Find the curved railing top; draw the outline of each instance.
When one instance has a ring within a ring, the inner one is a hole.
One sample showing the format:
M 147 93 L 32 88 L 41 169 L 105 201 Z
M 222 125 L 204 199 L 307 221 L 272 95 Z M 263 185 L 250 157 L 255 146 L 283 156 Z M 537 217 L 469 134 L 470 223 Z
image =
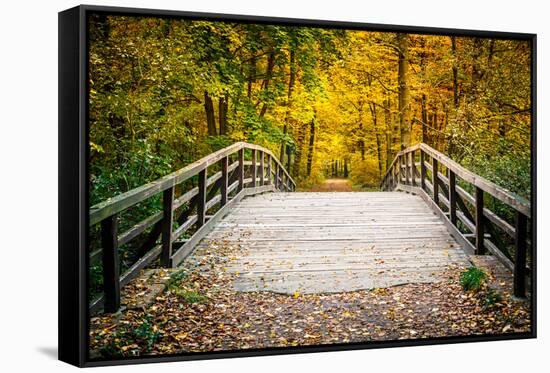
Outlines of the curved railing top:
M 447 156 L 424 143 L 420 143 L 407 148 L 399 152 L 394 159 L 383 178 L 385 180 L 393 167 L 399 156 L 421 149 L 431 157 L 436 159 L 443 165 L 454 172 L 458 176 L 464 180 L 479 188 L 528 217 L 531 217 L 531 204 L 528 200 L 470 171 L 451 159 Z
M 93 225 L 98 223 L 102 220 L 126 209 L 154 195 L 172 187 L 193 176 L 224 158 L 242 149 L 248 149 L 261 151 L 271 156 L 274 161 L 281 166 L 280 168 L 293 185 L 297 185 L 287 171 L 271 151 L 263 147 L 257 145 L 244 142 L 237 142 L 200 159 L 178 170 L 163 177 L 106 200 L 95 205 L 90 208 L 89 223 Z

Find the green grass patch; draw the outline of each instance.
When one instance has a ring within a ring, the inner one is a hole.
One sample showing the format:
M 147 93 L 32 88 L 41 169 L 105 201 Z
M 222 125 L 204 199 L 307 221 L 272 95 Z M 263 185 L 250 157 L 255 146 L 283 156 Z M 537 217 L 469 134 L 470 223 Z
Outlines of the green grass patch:
M 479 291 L 482 287 L 485 282 L 486 276 L 484 271 L 474 266 L 472 266 L 467 270 L 462 273 L 460 277 L 460 283 L 462 287 L 465 291 Z

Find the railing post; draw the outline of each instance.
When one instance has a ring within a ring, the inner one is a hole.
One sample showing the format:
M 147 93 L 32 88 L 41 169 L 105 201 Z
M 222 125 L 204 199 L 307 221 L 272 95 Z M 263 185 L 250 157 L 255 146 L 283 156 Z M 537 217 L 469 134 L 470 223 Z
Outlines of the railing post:
M 238 168 L 238 191 L 240 192 L 244 187 L 244 149 L 240 149 L 238 152 L 238 163 L 239 161 Z
M 433 195 L 433 199 L 437 206 L 439 203 L 439 194 L 438 173 L 438 162 L 436 158 L 432 156 L 432 179 Z
M 167 268 L 172 266 L 170 262 L 172 253 L 172 238 L 173 216 L 174 187 L 171 187 L 163 192 L 163 215 L 161 235 L 162 251 L 161 258 L 161 262 L 162 266 Z
M 457 202 L 456 185 L 456 176 L 454 172 L 450 169 L 449 170 L 449 193 L 450 215 L 450 219 L 452 223 L 452 224 L 456 226 L 457 222 L 456 207 Z
M 410 155 L 409 153 L 405 153 L 404 156 L 405 168 L 406 184 L 409 185 L 411 184 L 410 165 Z
M 206 168 L 198 173 L 199 179 L 198 188 L 197 203 L 197 227 L 199 228 L 204 225 L 205 221 L 206 196 L 207 170 Z
M 228 191 L 228 174 L 229 156 L 227 156 L 221 159 L 221 171 L 222 173 L 220 189 L 221 193 L 221 199 L 220 203 L 222 207 L 223 206 L 227 204 L 228 196 L 227 189 Z
M 426 190 L 425 180 L 426 176 L 426 168 L 424 162 L 425 164 L 425 154 L 423 150 L 420 150 L 420 172 L 421 184 L 421 188 L 424 190 Z
M 475 218 L 476 222 L 475 228 L 476 240 L 476 255 L 481 255 L 485 253 L 484 242 L 484 215 L 483 211 L 484 207 L 484 193 L 482 189 L 476 186 L 475 197 L 475 204 L 476 214 Z
M 272 181 L 272 158 L 270 154 L 268 154 L 267 157 L 267 172 L 268 178 L 267 176 L 268 181 L 267 183 L 271 185 L 272 184 L 271 179 Z
M 274 181 L 275 189 L 278 190 L 279 186 L 279 164 L 277 163 L 275 163 L 275 170 Z
M 256 149 L 252 149 L 251 151 L 252 163 L 251 169 L 252 181 L 252 187 L 255 188 L 257 184 L 256 185 L 257 165 L 257 160 Z
M 118 244 L 118 225 L 117 216 L 114 215 L 107 218 L 101 222 L 101 234 L 103 266 L 104 300 L 104 312 L 111 313 L 117 312 L 120 306 L 120 290 L 119 267 Z
M 264 177 L 264 166 L 265 168 L 264 159 L 264 153 L 263 151 L 259 151 L 260 162 L 259 173 L 260 182 L 259 180 L 259 186 L 263 186 L 265 182 Z
M 414 186 L 418 185 L 416 183 L 416 175 L 415 156 L 415 152 L 413 149 L 410 153 L 410 159 L 411 173 L 411 177 L 412 185 Z
M 524 298 L 526 294 L 525 287 L 526 263 L 527 241 L 526 242 L 527 234 L 527 217 L 518 211 L 516 214 L 515 239 L 515 251 L 514 274 L 514 296 L 520 298 Z

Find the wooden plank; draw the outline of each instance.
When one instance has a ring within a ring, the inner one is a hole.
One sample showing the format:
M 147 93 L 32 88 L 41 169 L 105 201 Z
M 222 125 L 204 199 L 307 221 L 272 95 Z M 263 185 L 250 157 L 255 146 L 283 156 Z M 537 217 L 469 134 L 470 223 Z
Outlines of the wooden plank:
M 252 149 L 251 154 L 252 160 L 251 173 L 251 177 L 252 181 L 250 187 L 256 187 L 257 175 L 257 153 L 255 149 Z
M 224 157 L 221 161 L 221 168 L 222 168 L 221 172 L 222 174 L 220 190 L 221 196 L 220 204 L 223 206 L 227 203 L 228 199 L 228 157 Z
M 174 187 L 168 189 L 163 192 L 163 207 L 162 230 L 161 235 L 162 247 L 161 264 L 165 267 L 169 267 L 172 248 L 172 237 L 173 215 L 173 207 L 174 191 Z
M 453 224 L 456 225 L 457 221 L 456 212 L 457 199 L 456 188 L 456 180 L 455 173 L 451 170 L 449 170 L 449 193 L 450 215 L 450 219 Z
M 206 188 L 207 170 L 205 169 L 199 173 L 198 187 L 197 206 L 197 227 L 201 227 L 205 223 L 206 203 Z
M 193 215 L 188 217 L 188 219 L 175 230 L 172 235 L 172 241 L 174 241 L 177 239 L 194 224 L 198 221 L 197 215 Z
M 265 166 L 264 161 L 264 153 L 261 151 L 259 151 L 260 164 L 259 167 L 259 175 L 258 173 L 259 179 L 259 186 L 260 186 L 264 185 L 265 180 L 264 177 L 264 170 Z
M 433 197 L 434 202 L 437 206 L 439 203 L 439 193 L 438 172 L 438 162 L 436 158 L 432 158 L 432 177 Z
M 105 301 L 104 304 L 104 312 L 111 313 L 117 312 L 120 306 L 119 256 L 118 253 L 118 241 L 117 232 L 118 220 L 116 215 L 112 215 L 101 222 L 101 240 L 103 251 L 102 260 L 103 258 L 103 281 Z
M 484 205 L 484 193 L 482 189 L 476 186 L 476 202 L 475 206 L 476 212 L 475 218 L 476 218 L 475 224 L 476 240 L 476 254 L 481 255 L 485 253 L 484 240 L 484 235 L 485 231 L 484 226 L 484 217 L 483 213 Z
M 148 228 L 152 226 L 158 222 L 162 219 L 163 213 L 159 212 L 141 221 L 125 232 L 118 237 L 118 247 L 123 246 L 142 233 Z
M 238 187 L 238 191 L 241 191 L 244 187 L 244 149 L 240 149 L 238 153 L 238 160 L 239 164 L 238 173 L 238 183 L 239 181 Z
M 514 295 L 519 298 L 524 298 L 526 294 L 525 287 L 526 263 L 527 246 L 526 242 L 527 236 L 527 217 L 520 212 L 517 212 L 516 217 L 516 222 L 515 251 L 514 274 Z

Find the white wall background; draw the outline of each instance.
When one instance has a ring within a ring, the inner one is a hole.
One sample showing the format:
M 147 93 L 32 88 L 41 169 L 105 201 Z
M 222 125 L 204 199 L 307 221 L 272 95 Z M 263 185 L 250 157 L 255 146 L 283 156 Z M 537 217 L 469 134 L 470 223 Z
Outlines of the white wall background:
M 57 12 L 79 4 L 75 1 L 11 1 L 3 2 L 0 26 L 0 250 L 0 369 L 7 372 L 37 369 L 41 371 L 68 371 L 74 368 L 56 360 L 57 332 Z M 107 368 L 116 372 L 171 371 L 223 372 L 238 371 L 286 372 L 297 371 L 341 372 L 345 370 L 427 372 L 540 371 L 549 351 L 548 292 L 549 240 L 547 235 L 549 198 L 548 190 L 549 166 L 548 162 L 550 134 L 546 121 L 549 112 L 545 104 L 550 100 L 548 78 L 550 35 L 546 10 L 542 1 L 498 1 L 462 0 L 458 1 L 390 0 L 355 1 L 351 0 L 322 1 L 274 0 L 269 2 L 256 0 L 213 0 L 205 1 L 147 0 L 89 1 L 93 4 L 316 19 L 538 33 L 538 185 L 539 269 L 539 338 L 535 340 L 481 343 L 266 357 L 119 367 Z

